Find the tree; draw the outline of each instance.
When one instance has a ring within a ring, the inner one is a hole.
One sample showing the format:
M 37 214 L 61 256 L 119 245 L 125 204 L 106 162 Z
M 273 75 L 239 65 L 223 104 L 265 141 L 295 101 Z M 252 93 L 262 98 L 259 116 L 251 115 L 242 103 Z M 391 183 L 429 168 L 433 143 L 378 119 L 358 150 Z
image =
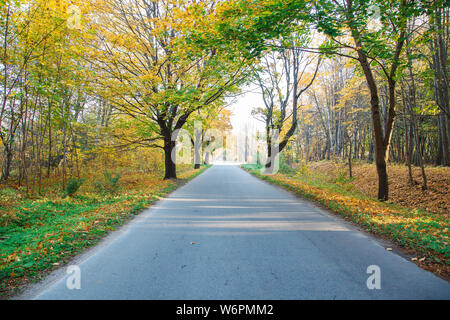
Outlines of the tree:
M 299 1 L 283 0 L 270 0 L 257 2 L 248 0 L 238 1 L 228 12 L 230 16 L 237 12 L 244 13 L 244 21 L 249 22 L 248 25 L 237 24 L 225 29 L 226 34 L 239 39 L 257 54 L 267 45 L 267 40 L 291 31 L 292 26 L 299 21 L 308 21 L 319 31 L 327 35 L 331 40 L 319 48 L 308 48 L 311 52 L 324 53 L 331 55 L 340 55 L 357 61 L 365 77 L 370 93 L 371 114 L 374 137 L 375 161 L 379 179 L 378 198 L 387 201 L 389 192 L 387 170 L 386 166 L 388 160 L 396 113 L 396 84 L 398 80 L 399 71 L 404 65 L 403 56 L 405 49 L 405 40 L 408 36 L 407 23 L 409 19 L 422 15 L 429 15 L 437 9 L 445 6 L 444 0 L 435 2 L 402 0 L 398 1 L 334 0 Z M 383 124 L 381 116 L 379 85 L 376 76 L 379 70 L 387 85 L 388 106 L 386 119 Z M 257 39 L 257 31 L 261 33 L 261 38 Z M 248 4 L 250 9 L 246 9 L 244 4 Z
M 450 120 L 449 97 L 449 89 L 450 85 L 448 65 L 449 65 L 448 55 L 450 20 L 450 10 L 448 6 L 442 6 L 442 1 L 433 1 L 429 16 L 430 21 L 429 26 L 429 31 L 427 32 L 428 42 L 432 58 L 430 62 L 430 67 L 433 72 L 434 77 L 433 84 L 435 101 L 440 110 L 439 121 L 439 151 L 437 163 L 447 166 L 450 165 L 449 145 L 450 143 Z
M 107 0 L 98 2 L 96 9 L 101 18 L 101 22 L 95 25 L 96 32 L 92 46 L 92 54 L 89 59 L 98 73 L 102 75 L 98 84 L 103 96 L 117 109 L 144 123 L 154 131 L 154 136 L 146 138 L 155 142 L 152 146 L 163 148 L 165 156 L 165 179 L 176 178 L 176 165 L 172 158 L 173 151 L 175 147 L 174 134 L 185 125 L 190 115 L 219 99 L 225 93 L 231 90 L 243 80 L 248 60 L 241 57 L 232 45 L 217 44 L 206 39 L 214 39 L 214 32 L 212 28 L 217 18 L 214 14 L 215 4 L 207 1 L 201 1 L 191 5 L 183 1 L 141 1 Z M 162 140 L 163 146 L 157 143 Z
M 266 134 L 267 152 L 266 172 L 270 174 L 273 170 L 275 157 L 284 149 L 297 128 L 298 124 L 297 111 L 299 104 L 301 95 L 310 88 L 316 77 L 320 63 L 319 57 L 311 76 L 307 71 L 308 67 L 312 64 L 315 59 L 307 56 L 305 52 L 301 50 L 291 49 L 286 49 L 282 46 L 287 43 L 291 46 L 296 46 L 303 47 L 309 40 L 307 35 L 294 33 L 290 38 L 286 39 L 279 44 L 275 43 L 276 50 L 267 52 L 263 58 L 261 69 L 255 72 L 255 77 L 261 92 L 264 104 L 263 108 L 255 109 L 253 113 L 264 122 Z M 286 130 L 283 137 L 282 131 L 290 118 L 291 124 Z M 274 143 L 273 138 L 279 139 L 279 144 L 274 148 Z M 289 105 L 291 105 L 291 111 L 289 111 Z
M 375 148 L 375 160 L 379 181 L 378 186 L 378 199 L 387 201 L 389 192 L 388 176 L 386 167 L 389 155 L 389 151 L 396 113 L 396 86 L 399 67 L 402 63 L 401 59 L 407 34 L 407 20 L 421 12 L 421 7 L 415 3 L 407 0 L 395 1 L 367 1 L 351 0 L 335 1 L 322 0 L 314 2 L 312 20 L 319 30 L 328 35 L 331 40 L 327 45 L 322 47 L 322 52 L 342 55 L 357 61 L 362 69 L 370 92 L 370 99 Z M 383 123 L 381 118 L 379 90 L 374 69 L 375 65 L 380 67 L 388 85 L 388 115 L 383 127 Z M 369 24 L 377 12 L 381 13 L 378 28 L 371 29 Z M 353 43 L 349 42 L 349 37 Z
M 189 133 L 191 137 L 191 143 L 194 149 L 193 151 L 194 157 L 194 169 L 199 169 L 202 162 L 202 155 L 204 155 L 204 159 L 203 163 L 210 164 L 210 153 L 214 150 L 209 150 L 212 140 L 216 138 L 214 133 L 211 130 L 218 132 L 222 135 L 227 131 L 233 129 L 230 120 L 231 112 L 226 109 L 226 105 L 224 99 L 217 99 L 215 102 L 200 110 L 191 116 L 185 127 L 185 128 Z
M 29 137 L 32 141 L 33 155 L 39 163 L 42 155 L 43 127 L 51 127 L 50 117 L 43 122 L 36 121 L 44 118 L 41 100 L 48 99 L 50 111 L 53 100 L 48 93 L 53 90 L 58 91 L 49 83 L 56 80 L 58 88 L 65 87 L 64 92 L 74 82 L 78 75 L 74 68 L 73 54 L 76 49 L 72 42 L 80 33 L 75 30 L 70 30 L 68 23 L 70 16 L 67 12 L 69 1 L 48 1 L 37 0 L 28 2 L 14 1 L 5 1 L 0 10 L 0 29 L 2 42 L 0 54 L 1 79 L 0 118 L 0 139 L 4 147 L 5 160 L 2 167 L 2 179 L 6 180 L 9 176 L 14 154 L 20 148 L 20 172 L 19 183 L 25 176 L 30 163 L 25 155 Z M 59 97 L 65 109 L 71 101 L 68 95 Z M 22 142 L 21 147 L 17 147 L 17 138 L 19 134 Z M 39 139 L 33 140 L 36 135 Z M 38 136 L 33 130 L 39 132 Z

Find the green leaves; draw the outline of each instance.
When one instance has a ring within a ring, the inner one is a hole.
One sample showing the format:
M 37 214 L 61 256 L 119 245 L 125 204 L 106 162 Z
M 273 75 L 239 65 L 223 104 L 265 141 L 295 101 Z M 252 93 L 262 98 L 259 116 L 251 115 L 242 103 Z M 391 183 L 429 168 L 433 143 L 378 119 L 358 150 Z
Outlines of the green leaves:
M 298 20 L 305 15 L 307 1 L 281 0 L 267 0 L 263 1 L 251 0 L 238 0 L 223 3 L 219 10 L 222 20 L 217 26 L 218 31 L 222 38 L 222 41 L 233 41 L 246 58 L 260 57 L 266 48 L 266 41 L 289 35 L 295 27 L 294 21 Z
M 83 183 L 84 181 L 84 179 L 80 179 L 72 177 L 68 179 L 67 184 L 65 190 L 66 195 L 70 197 L 71 197 L 76 193 Z

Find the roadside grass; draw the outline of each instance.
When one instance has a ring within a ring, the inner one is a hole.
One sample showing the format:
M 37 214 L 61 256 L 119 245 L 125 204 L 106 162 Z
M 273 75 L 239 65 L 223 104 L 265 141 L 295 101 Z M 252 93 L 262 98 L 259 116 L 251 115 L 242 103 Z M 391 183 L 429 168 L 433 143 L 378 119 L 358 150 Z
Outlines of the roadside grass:
M 163 180 L 153 174 L 129 173 L 122 177 L 119 191 L 112 194 L 105 194 L 92 189 L 77 193 L 74 197 L 55 196 L 32 199 L 18 196 L 19 200 L 7 208 L 9 220 L 0 226 L 0 297 L 6 298 L 14 294 L 29 283 L 37 281 L 51 271 L 68 262 L 71 258 L 80 253 L 85 249 L 94 245 L 110 231 L 114 230 L 155 202 L 186 182 L 203 172 L 208 166 L 204 166 L 199 170 L 188 169 L 178 174 L 179 180 Z M 0 206 L 0 215 L 5 209 Z
M 243 169 L 261 179 L 282 187 L 310 200 L 317 202 L 332 211 L 340 214 L 345 218 L 361 226 L 366 230 L 390 240 L 406 250 L 412 256 L 411 260 L 422 267 L 442 276 L 448 278 L 450 274 L 450 248 L 449 244 L 450 230 L 450 220 L 447 215 L 440 215 L 428 212 L 422 209 L 412 208 L 387 202 L 382 202 L 361 192 L 351 183 L 351 179 L 339 179 L 332 183 L 325 176 L 318 173 L 310 174 L 306 172 L 293 175 L 287 175 L 280 173 L 269 175 L 261 173 L 261 166 L 255 165 L 242 165 Z

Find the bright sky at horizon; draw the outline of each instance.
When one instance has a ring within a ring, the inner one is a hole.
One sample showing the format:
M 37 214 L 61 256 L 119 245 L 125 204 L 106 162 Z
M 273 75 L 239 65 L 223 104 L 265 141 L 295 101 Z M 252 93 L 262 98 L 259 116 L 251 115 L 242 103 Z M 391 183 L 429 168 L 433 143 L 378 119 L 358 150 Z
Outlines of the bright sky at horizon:
M 230 99 L 230 105 L 226 108 L 232 112 L 231 121 L 233 128 L 232 132 L 235 135 L 243 134 L 245 131 L 246 125 L 250 133 L 252 130 L 255 134 L 257 130 L 263 130 L 264 127 L 262 122 L 257 120 L 251 115 L 251 111 L 256 107 L 261 106 L 263 103 L 262 97 L 258 91 L 259 89 L 255 86 L 250 86 L 243 89 L 242 95 Z

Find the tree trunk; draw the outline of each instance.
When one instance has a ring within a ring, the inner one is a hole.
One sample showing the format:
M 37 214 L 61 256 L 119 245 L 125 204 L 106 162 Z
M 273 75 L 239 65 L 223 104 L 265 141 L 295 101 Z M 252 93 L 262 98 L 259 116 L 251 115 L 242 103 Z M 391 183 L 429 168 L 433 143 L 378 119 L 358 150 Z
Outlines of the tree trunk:
M 244 162 L 247 163 L 248 161 L 248 137 L 246 133 L 245 139 L 245 143 L 244 158 Z
M 438 117 L 439 148 L 437 164 L 441 165 L 446 166 L 450 165 L 449 156 L 449 151 L 448 130 L 449 130 L 448 125 L 448 118 L 441 110 L 441 112 Z
M 373 128 L 374 138 L 375 159 L 377 171 L 379 179 L 378 192 L 378 199 L 384 201 L 388 200 L 388 193 L 389 189 L 388 184 L 388 179 L 386 165 L 388 150 L 388 144 L 385 146 L 385 141 L 390 142 L 390 139 L 385 139 L 390 133 L 386 131 L 383 137 L 383 133 L 380 115 L 379 100 L 377 87 L 369 64 L 367 58 L 361 50 L 358 50 L 359 60 L 364 72 L 368 87 L 370 92 L 371 98 L 370 102 L 371 106 L 371 112 Z
M 414 111 L 411 106 L 410 111 L 410 112 L 412 120 L 413 129 L 416 152 L 418 156 L 419 164 L 421 168 L 422 178 L 423 179 L 422 190 L 426 190 L 428 189 L 427 184 L 427 179 L 424 165 L 423 154 L 421 147 L 421 144 L 419 140 L 419 134 L 417 121 L 415 116 Z
M 348 140 L 349 144 L 348 157 L 348 164 L 349 174 L 349 178 L 351 178 L 353 177 L 352 168 L 352 148 L 351 139 L 349 136 Z
M 408 182 L 411 187 L 412 187 L 414 183 L 412 173 L 411 163 L 411 159 L 410 144 L 408 135 L 409 135 L 406 119 L 405 115 L 404 114 L 403 121 L 404 119 L 405 133 L 405 149 L 406 159 L 408 170 Z M 406 105 L 405 108 L 406 110 Z
M 9 177 L 13 154 L 12 149 L 9 145 L 8 147 L 5 143 L 4 150 L 5 148 L 5 160 L 4 165 L 2 169 L 2 173 L 1 180 L 2 180 L 6 181 Z
M 194 141 L 194 169 L 200 169 L 201 162 L 202 158 L 201 156 L 202 138 L 202 131 L 197 129 L 194 129 L 195 140 Z
M 410 78 L 411 86 L 410 84 L 409 95 L 407 102 L 408 108 L 410 112 L 412 124 L 412 128 L 414 131 L 416 150 L 419 156 L 419 161 L 421 169 L 423 181 L 422 190 L 427 190 L 427 179 L 425 171 L 424 164 L 423 153 L 421 149 L 421 145 L 419 139 L 419 130 L 415 112 L 413 108 L 417 106 L 416 99 L 416 88 L 414 74 L 412 68 L 412 61 L 410 60 L 409 37 L 407 40 L 408 47 L 406 51 L 408 56 L 408 62 L 409 60 L 408 69 Z
M 171 140 L 171 135 L 168 135 L 170 136 L 164 138 L 164 144 L 165 166 L 165 174 L 164 179 L 177 179 L 176 170 L 176 164 L 173 160 L 172 157 L 173 150 L 174 152 L 176 142 Z
M 437 163 L 447 166 L 450 165 L 449 145 L 450 143 L 450 120 L 449 97 L 448 60 L 448 41 L 449 37 L 448 18 L 448 9 L 442 9 L 434 10 L 432 23 L 430 27 L 433 31 L 433 37 L 431 42 L 432 62 L 430 66 L 434 73 L 434 98 L 441 111 L 439 118 L 439 150 L 437 159 Z
M 270 130 L 267 130 L 267 135 L 266 139 L 267 147 L 267 157 L 265 165 L 265 173 L 268 174 L 272 174 L 274 173 L 275 159 L 279 152 L 281 152 L 281 148 L 276 148 L 277 144 L 275 144 L 275 149 L 273 143 L 272 136 L 269 134 Z M 279 136 L 274 136 L 276 142 Z M 284 148 L 285 144 L 283 147 Z
M 267 174 L 271 174 L 273 171 L 272 146 L 271 139 L 269 138 L 267 138 L 267 159 L 265 165 L 265 173 Z
M 387 173 L 386 162 L 385 161 L 381 161 L 376 163 L 376 165 L 379 181 L 378 195 L 378 199 L 386 201 L 388 198 L 389 187 L 388 186 L 388 178 Z

